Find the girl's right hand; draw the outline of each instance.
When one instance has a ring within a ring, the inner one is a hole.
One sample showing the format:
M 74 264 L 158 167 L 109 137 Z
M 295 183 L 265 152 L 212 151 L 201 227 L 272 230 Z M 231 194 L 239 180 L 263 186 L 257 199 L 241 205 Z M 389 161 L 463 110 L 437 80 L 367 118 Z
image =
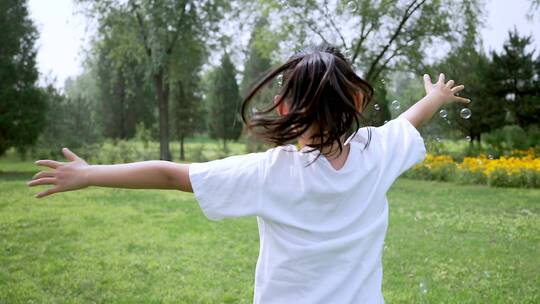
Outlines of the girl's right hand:
M 52 160 L 39 160 L 35 162 L 38 165 L 48 167 L 54 169 L 51 171 L 42 171 L 33 176 L 32 180 L 27 183 L 28 186 L 46 185 L 50 184 L 55 186 L 37 194 L 36 197 L 39 198 L 52 194 L 60 192 L 81 189 L 88 186 L 85 171 L 89 166 L 86 162 L 67 148 L 63 148 L 62 151 L 64 155 L 70 162 L 60 162 Z
M 441 100 L 444 103 L 458 102 L 463 103 L 470 103 L 470 99 L 464 98 L 455 95 L 464 89 L 464 85 L 454 86 L 454 81 L 450 80 L 445 83 L 445 74 L 441 73 L 437 82 L 433 84 L 429 75 L 427 73 L 423 76 L 426 95 L 432 95 L 436 98 Z

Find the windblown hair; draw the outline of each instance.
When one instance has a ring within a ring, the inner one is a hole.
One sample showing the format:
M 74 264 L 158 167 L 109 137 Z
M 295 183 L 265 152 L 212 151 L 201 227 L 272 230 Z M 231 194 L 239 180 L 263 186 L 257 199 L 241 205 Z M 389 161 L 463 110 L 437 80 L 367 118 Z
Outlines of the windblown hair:
M 322 152 L 325 156 L 337 152 L 341 154 L 343 150 L 343 139 L 360 129 L 360 119 L 363 119 L 362 113 L 370 101 L 373 95 L 373 87 L 355 73 L 351 65 L 344 56 L 336 47 L 326 44 L 311 46 L 290 57 L 284 64 L 271 71 L 258 82 L 244 100 L 241 109 L 242 118 L 250 131 L 267 142 L 280 146 L 296 139 L 311 127 L 314 131 L 311 137 L 310 151 L 319 150 L 318 158 Z M 280 97 L 276 103 L 261 110 L 251 111 L 250 103 L 256 94 L 266 85 L 270 84 L 276 77 L 281 78 L 281 86 L 278 93 Z M 271 115 L 276 108 L 285 101 L 289 109 L 288 113 L 282 116 Z M 359 112 L 355 106 L 355 96 L 358 92 L 363 93 Z M 371 133 L 368 129 L 368 140 L 365 147 L 369 145 Z M 331 152 L 323 153 L 325 148 L 329 148 Z M 339 150 L 333 151 L 336 144 Z

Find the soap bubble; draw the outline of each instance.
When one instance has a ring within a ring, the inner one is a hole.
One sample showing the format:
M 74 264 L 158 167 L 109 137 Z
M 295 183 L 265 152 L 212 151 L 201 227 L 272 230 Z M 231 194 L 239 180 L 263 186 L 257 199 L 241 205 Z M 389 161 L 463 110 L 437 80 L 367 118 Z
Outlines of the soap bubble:
M 351 13 L 355 13 L 357 11 L 358 7 L 356 1 L 349 1 L 347 4 L 347 10 Z
M 344 56 L 345 56 L 347 60 L 351 60 L 352 58 L 352 53 L 348 48 L 346 51 L 345 49 Z
M 510 102 L 514 102 L 516 98 L 516 94 L 514 93 L 508 93 L 507 95 L 506 93 L 505 99 Z
M 277 79 L 276 77 L 278 87 L 281 88 L 283 84 L 283 75 L 281 74 L 277 76 Z
M 426 294 L 428 292 L 427 285 L 425 282 L 420 282 L 419 287 L 420 291 L 422 294 Z
M 469 119 L 471 117 L 472 113 L 470 109 L 468 108 L 463 108 L 462 110 L 461 108 L 460 114 L 461 118 L 465 119 Z
M 391 104 L 394 109 L 399 110 L 400 108 L 400 102 L 397 100 L 393 100 Z
M 470 142 L 472 140 L 471 136 L 466 136 L 465 139 L 466 141 Z
M 439 116 L 444 119 L 447 118 L 448 114 L 447 110 L 443 109 L 442 108 L 439 112 Z
M 494 158 L 492 154 L 488 154 L 488 159 L 493 160 Z
M 279 0 L 279 4 L 284 7 L 287 8 L 288 6 L 288 0 Z
M 374 108 L 377 112 L 378 111 L 380 110 L 380 106 L 378 104 L 374 104 Z
M 437 136 L 435 139 L 437 143 L 438 141 L 438 143 L 442 142 L 442 138 Z

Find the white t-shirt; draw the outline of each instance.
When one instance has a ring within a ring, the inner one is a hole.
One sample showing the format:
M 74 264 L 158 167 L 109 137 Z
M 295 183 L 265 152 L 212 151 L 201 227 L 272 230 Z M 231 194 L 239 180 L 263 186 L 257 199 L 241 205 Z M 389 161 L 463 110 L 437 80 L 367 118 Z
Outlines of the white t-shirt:
M 382 282 L 382 254 L 388 219 L 388 208 L 386 193 L 399 175 L 425 157 L 425 147 L 421 135 L 407 119 L 400 117 L 380 127 L 362 128 L 348 139 L 346 143 L 350 143 L 350 151 L 344 166 L 336 171 L 322 154 L 312 165 L 307 166 L 317 155 L 318 151 L 303 154 L 293 145 L 280 146 L 263 152 L 229 157 L 224 159 L 190 165 L 189 174 L 194 193 L 205 215 L 212 220 L 256 215 L 260 238 L 260 250 L 255 273 L 254 303 L 384 303 L 381 290 Z M 367 149 L 363 148 L 368 137 L 371 130 L 371 141 Z

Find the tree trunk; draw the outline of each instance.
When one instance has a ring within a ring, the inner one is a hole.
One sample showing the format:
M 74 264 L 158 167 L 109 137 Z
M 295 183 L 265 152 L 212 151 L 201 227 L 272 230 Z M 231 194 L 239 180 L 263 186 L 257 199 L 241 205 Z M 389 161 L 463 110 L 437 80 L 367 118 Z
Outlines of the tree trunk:
M 184 161 L 185 159 L 184 141 L 184 136 L 180 136 L 180 160 Z
M 125 85 L 123 76 L 121 73 L 118 85 L 118 90 L 120 105 L 120 136 L 118 136 L 122 139 L 127 139 L 127 134 L 125 128 L 126 128 L 125 117 L 125 98 L 126 100 L 125 91 Z
M 157 97 L 159 113 L 159 120 L 160 154 L 160 159 L 170 161 L 172 160 L 169 145 L 169 103 L 168 99 L 169 91 L 169 86 L 167 81 L 164 81 L 164 74 L 163 69 L 161 69 L 154 74 L 154 83 Z

